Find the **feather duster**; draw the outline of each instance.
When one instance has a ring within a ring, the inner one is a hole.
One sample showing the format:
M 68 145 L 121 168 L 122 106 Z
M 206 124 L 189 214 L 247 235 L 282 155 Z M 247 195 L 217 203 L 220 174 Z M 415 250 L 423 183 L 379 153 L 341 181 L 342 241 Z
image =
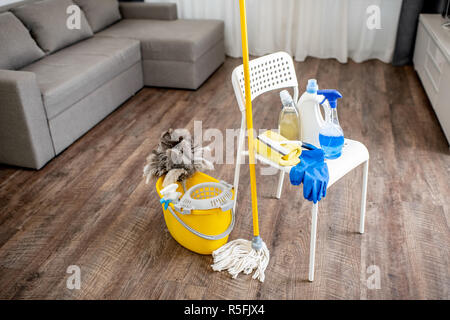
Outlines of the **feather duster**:
M 205 158 L 205 151 L 209 150 L 209 147 L 203 148 L 199 146 L 195 146 L 188 131 L 181 129 L 176 130 L 170 129 L 161 135 L 160 141 L 158 145 L 147 158 L 147 163 L 144 169 L 144 175 L 147 184 L 152 177 L 160 177 L 164 175 L 163 188 L 177 181 L 182 182 L 191 176 L 197 171 L 210 170 L 214 169 L 213 163 L 209 161 Z

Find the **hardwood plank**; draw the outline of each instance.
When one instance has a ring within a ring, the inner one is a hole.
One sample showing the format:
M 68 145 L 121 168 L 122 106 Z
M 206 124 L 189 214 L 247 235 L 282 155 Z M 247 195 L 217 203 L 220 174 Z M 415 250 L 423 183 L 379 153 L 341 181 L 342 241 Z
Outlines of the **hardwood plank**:
M 230 79 L 231 71 L 242 62 L 228 57 L 225 63 L 198 91 L 144 88 L 40 171 L 0 166 L 0 298 L 5 299 L 449 299 L 450 278 L 449 257 L 450 232 L 449 223 L 449 190 L 450 155 L 447 143 L 413 67 L 394 67 L 378 61 L 338 63 L 334 60 L 307 59 L 304 63 L 295 63 L 301 93 L 309 78 L 317 78 L 320 88 L 336 88 L 345 96 L 339 103 L 339 117 L 346 136 L 366 143 L 371 155 L 367 209 L 366 234 L 358 235 L 361 169 L 353 170 L 329 191 L 319 210 L 316 262 L 316 280 L 312 283 L 307 282 L 311 204 L 301 198 L 301 190 L 285 182 L 282 200 L 274 199 L 278 176 L 257 175 L 262 238 L 270 248 L 271 258 L 263 285 L 243 274 L 233 281 L 227 273 L 215 273 L 210 270 L 211 257 L 198 255 L 183 248 L 174 241 L 167 230 L 153 183 L 146 185 L 142 179 L 142 170 L 147 155 L 157 143 L 161 132 L 171 127 L 193 130 L 195 121 L 202 121 L 203 133 L 210 128 L 217 128 L 225 137 L 225 129 L 239 128 L 240 120 Z M 248 167 L 243 165 L 240 183 L 237 222 L 230 239 L 252 237 Z M 254 104 L 256 129 L 276 128 L 280 105 L 278 92 L 257 97 Z M 82 273 L 81 290 L 66 289 L 68 265 L 79 265 Z M 381 289 L 367 288 L 368 266 L 376 266 L 380 269 Z M 229 182 L 233 180 L 234 164 L 217 165 L 212 175 Z

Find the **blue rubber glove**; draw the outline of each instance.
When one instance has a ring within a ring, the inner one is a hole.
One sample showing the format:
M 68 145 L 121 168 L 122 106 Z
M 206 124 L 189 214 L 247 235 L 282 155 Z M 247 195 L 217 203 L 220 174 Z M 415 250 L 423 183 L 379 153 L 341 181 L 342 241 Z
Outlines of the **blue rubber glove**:
M 329 173 L 327 164 L 324 162 L 318 163 L 307 168 L 304 175 L 303 184 L 303 194 L 304 198 L 315 203 L 316 203 L 326 196 L 326 192 L 329 179 Z
M 291 184 L 296 186 L 301 184 L 303 182 L 304 176 L 305 171 L 308 166 L 305 162 L 301 160 L 300 163 L 295 166 L 291 168 L 289 175 L 290 180 Z
M 295 166 L 291 168 L 289 176 L 290 178 L 291 184 L 295 185 L 299 185 L 303 182 L 304 176 L 306 169 L 312 165 L 316 164 L 318 162 L 324 162 L 324 152 L 320 149 L 315 149 L 313 150 L 303 150 L 300 156 L 300 163 Z
M 315 203 L 325 197 L 329 178 L 328 166 L 324 161 L 324 152 L 320 149 L 316 149 L 312 150 L 305 150 L 300 157 L 301 162 L 290 170 L 290 180 L 293 185 L 299 185 L 303 182 L 303 192 L 304 198 Z

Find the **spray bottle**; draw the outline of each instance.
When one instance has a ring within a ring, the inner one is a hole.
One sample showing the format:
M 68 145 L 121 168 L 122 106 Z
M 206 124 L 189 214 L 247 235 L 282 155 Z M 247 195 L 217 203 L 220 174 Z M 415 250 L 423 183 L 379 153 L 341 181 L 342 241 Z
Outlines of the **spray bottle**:
M 340 157 L 344 143 L 344 136 L 343 131 L 339 123 L 337 112 L 337 99 L 342 98 L 342 96 L 337 90 L 331 89 L 326 90 L 320 90 L 316 93 L 325 97 L 321 103 L 325 109 L 325 122 L 319 131 L 319 140 L 321 147 L 325 154 L 325 158 L 330 159 L 335 159 Z M 324 102 L 328 101 L 328 103 Z

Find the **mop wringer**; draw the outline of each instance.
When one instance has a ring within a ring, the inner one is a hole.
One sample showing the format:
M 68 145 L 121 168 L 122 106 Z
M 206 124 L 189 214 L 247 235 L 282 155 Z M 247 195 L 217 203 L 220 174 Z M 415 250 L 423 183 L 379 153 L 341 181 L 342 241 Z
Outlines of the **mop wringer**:
M 253 278 L 263 282 L 265 278 L 265 270 L 269 262 L 270 255 L 267 247 L 260 237 L 258 217 L 257 198 L 255 167 L 255 153 L 253 127 L 251 94 L 249 60 L 245 4 L 245 0 L 239 0 L 243 60 L 245 85 L 245 100 L 249 155 L 249 166 L 251 190 L 253 228 L 253 237 L 252 241 L 241 239 L 231 241 L 212 253 L 214 261 L 212 267 L 214 271 L 227 270 L 235 279 L 241 271 L 248 275 L 254 271 Z

